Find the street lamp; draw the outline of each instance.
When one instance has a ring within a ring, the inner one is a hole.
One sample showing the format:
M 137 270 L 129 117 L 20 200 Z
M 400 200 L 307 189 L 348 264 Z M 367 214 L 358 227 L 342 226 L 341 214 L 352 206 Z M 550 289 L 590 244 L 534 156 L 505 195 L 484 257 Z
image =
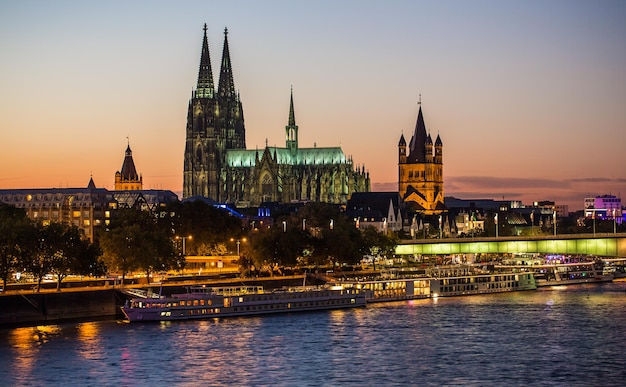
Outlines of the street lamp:
M 234 241 L 236 243 L 237 249 L 237 256 L 240 257 L 240 246 L 241 242 L 246 242 L 246 238 L 239 239 L 235 240 L 234 238 L 231 238 L 231 241 Z
M 186 241 L 187 239 L 191 240 L 192 238 L 192 236 L 190 235 L 188 236 L 175 236 L 175 239 L 178 240 L 182 240 L 182 255 L 185 256 L 186 254 Z
M 495 235 L 497 239 L 498 237 L 498 215 L 497 212 L 494 216 L 495 231 Z
M 554 236 L 558 235 L 557 234 L 557 223 L 556 210 L 554 210 L 553 213 L 553 218 Z
M 612 210 L 613 214 L 614 226 L 614 234 L 616 234 L 616 210 L 614 207 Z
M 442 239 L 442 215 L 439 215 L 439 239 Z

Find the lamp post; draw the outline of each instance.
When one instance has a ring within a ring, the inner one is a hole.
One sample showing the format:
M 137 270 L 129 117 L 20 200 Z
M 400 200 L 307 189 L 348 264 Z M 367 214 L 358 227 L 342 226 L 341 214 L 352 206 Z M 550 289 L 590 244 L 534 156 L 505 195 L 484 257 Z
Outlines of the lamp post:
M 593 225 L 593 235 L 595 239 L 596 230 L 596 226 L 595 215 L 596 213 L 594 208 L 592 213 Z
M 175 239 L 178 240 L 182 240 L 182 255 L 185 256 L 186 254 L 186 241 L 187 239 L 191 240 L 192 238 L 192 236 L 190 235 L 188 236 L 175 236 Z
M 246 238 L 238 239 L 231 238 L 231 241 L 234 242 L 235 242 L 237 249 L 237 256 L 240 257 L 240 246 L 241 242 L 246 242 Z
M 612 210 L 613 214 L 614 226 L 614 234 L 616 234 L 616 210 L 614 207 Z
M 557 223 L 556 210 L 554 210 L 553 213 L 553 218 L 554 236 L 558 235 L 557 234 Z
M 495 231 L 495 235 L 497 239 L 498 237 L 498 215 L 497 212 L 494 216 Z
M 442 215 L 439 215 L 439 239 L 442 239 Z

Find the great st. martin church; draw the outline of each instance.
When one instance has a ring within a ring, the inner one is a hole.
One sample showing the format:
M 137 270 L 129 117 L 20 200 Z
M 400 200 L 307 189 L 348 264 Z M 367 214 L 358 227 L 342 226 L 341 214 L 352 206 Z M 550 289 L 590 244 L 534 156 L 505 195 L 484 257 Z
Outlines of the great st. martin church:
M 293 97 L 291 92 L 288 122 L 286 129 L 286 144 L 284 148 L 266 146 L 263 150 L 246 150 L 245 129 L 242 102 L 235 90 L 229 51 L 227 29 L 224 33 L 224 42 L 218 87 L 215 93 L 205 24 L 197 87 L 189 101 L 185 148 L 183 197 L 204 196 L 221 203 L 235 204 L 239 206 L 257 206 L 264 202 L 274 202 L 287 203 L 295 201 L 312 201 L 345 204 L 353 192 L 370 192 L 370 178 L 364 167 L 358 168 L 353 164 L 353 160 L 345 155 L 340 147 L 325 147 L 301 148 L 298 142 L 298 127 L 295 120 Z

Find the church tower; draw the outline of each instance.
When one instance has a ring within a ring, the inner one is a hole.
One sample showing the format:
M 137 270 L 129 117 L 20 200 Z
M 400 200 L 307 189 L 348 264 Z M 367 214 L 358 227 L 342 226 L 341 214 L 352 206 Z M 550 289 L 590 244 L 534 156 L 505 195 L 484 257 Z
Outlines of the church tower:
M 242 105 L 239 96 L 235 90 L 228 41 L 228 30 L 224 30 L 224 42 L 218 87 L 216 92 L 213 79 L 207 34 L 207 27 L 205 23 L 197 85 L 188 104 L 183 181 L 183 198 L 195 196 L 203 196 L 219 202 L 223 200 L 224 188 L 221 179 L 221 171 L 225 165 L 226 149 L 245 149 L 245 131 Z
M 445 210 L 443 184 L 443 144 L 439 134 L 434 144 L 430 135 L 426 131 L 420 99 L 416 128 L 407 148 L 403 134 L 399 142 L 398 164 L 399 168 L 399 195 L 408 204 L 412 204 L 416 211 L 426 215 L 439 214 Z
M 121 170 L 115 173 L 115 191 L 130 190 L 143 190 L 142 176 L 138 175 L 136 169 L 129 144 L 125 152 L 125 156 Z
M 285 128 L 286 132 L 286 148 L 289 149 L 291 154 L 294 155 L 297 153 L 298 147 L 298 126 L 296 125 L 295 118 L 293 98 L 293 88 L 291 91 L 288 124 Z

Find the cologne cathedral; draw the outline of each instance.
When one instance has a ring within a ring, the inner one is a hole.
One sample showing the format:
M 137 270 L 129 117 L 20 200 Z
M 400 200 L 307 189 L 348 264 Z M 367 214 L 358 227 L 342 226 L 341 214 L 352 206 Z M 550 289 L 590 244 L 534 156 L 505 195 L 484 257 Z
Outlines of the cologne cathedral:
M 439 134 L 433 144 L 431 136 L 427 134 L 420 101 L 418 116 L 414 133 L 410 140 L 408 147 L 402 134 L 399 143 L 399 195 L 407 205 L 411 212 L 418 212 L 424 215 L 433 215 L 440 214 L 446 210 L 444 203 L 443 178 L 443 144 Z
M 217 91 L 214 85 L 205 23 L 197 86 L 189 102 L 187 119 L 184 167 L 183 198 L 203 196 L 220 203 L 233 204 L 239 207 L 254 207 L 266 202 L 276 202 L 283 203 L 313 201 L 340 204 L 346 203 L 353 192 L 370 192 L 369 174 L 364 167 L 358 168 L 354 166 L 352 159 L 345 155 L 340 147 L 324 147 L 300 148 L 298 141 L 298 128 L 296 124 L 292 90 L 285 134 L 286 138 L 285 147 L 268 146 L 267 141 L 264 149 L 246 150 L 243 108 L 239 94 L 235 92 L 229 48 L 227 30 L 225 30 L 221 66 Z

